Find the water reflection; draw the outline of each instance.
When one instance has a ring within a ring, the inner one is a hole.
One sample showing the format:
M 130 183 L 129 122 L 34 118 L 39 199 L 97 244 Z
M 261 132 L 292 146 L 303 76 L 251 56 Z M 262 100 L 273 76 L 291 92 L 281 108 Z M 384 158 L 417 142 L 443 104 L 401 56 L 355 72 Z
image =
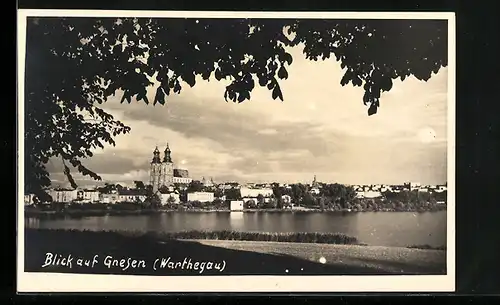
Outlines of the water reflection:
M 32 228 L 61 228 L 65 229 L 157 231 L 173 232 L 191 230 L 226 230 L 272 232 L 319 232 L 342 233 L 356 237 L 362 242 L 374 245 L 396 246 L 421 245 L 441 246 L 446 245 L 446 211 L 438 212 L 414 213 L 409 212 L 393 213 L 376 212 L 352 213 L 270 213 L 261 212 L 247 213 L 238 212 L 216 213 L 200 213 L 178 212 L 151 215 L 119 216 L 98 216 L 75 218 L 66 217 L 62 218 L 25 218 L 25 226 Z
M 229 216 L 230 229 L 233 230 L 241 231 L 245 229 L 246 225 L 245 224 L 245 220 L 244 213 L 242 212 L 231 212 L 230 211 Z
M 146 232 L 147 231 L 158 231 L 163 227 L 162 224 L 164 221 L 164 214 L 153 214 L 148 217 L 144 218 L 145 220 L 145 224 L 144 224 Z

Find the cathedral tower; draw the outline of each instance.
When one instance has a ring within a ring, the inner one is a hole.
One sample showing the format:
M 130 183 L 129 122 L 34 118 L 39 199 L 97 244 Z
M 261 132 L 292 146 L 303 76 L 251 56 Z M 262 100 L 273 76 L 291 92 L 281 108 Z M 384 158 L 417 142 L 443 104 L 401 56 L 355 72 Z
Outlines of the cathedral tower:
M 153 158 L 151 162 L 150 169 L 150 184 L 151 184 L 153 188 L 153 192 L 156 193 L 163 183 L 162 170 L 162 164 L 160 158 L 160 153 L 158 149 L 158 147 L 157 146 L 153 153 Z
M 173 184 L 173 175 L 174 177 L 173 162 L 171 156 L 171 151 L 167 142 L 167 146 L 164 152 L 164 156 L 163 161 L 161 166 L 162 170 L 162 179 L 163 185 L 168 186 L 172 186 Z

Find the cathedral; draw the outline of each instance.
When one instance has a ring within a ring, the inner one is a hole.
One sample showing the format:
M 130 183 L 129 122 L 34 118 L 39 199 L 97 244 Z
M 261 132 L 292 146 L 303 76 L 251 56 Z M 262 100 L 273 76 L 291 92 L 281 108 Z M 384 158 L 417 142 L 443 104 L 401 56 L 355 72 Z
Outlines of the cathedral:
M 157 146 L 153 153 L 153 158 L 150 165 L 150 184 L 153 188 L 153 192 L 155 193 L 163 187 L 170 187 L 175 184 L 188 185 L 192 180 L 192 178 L 189 178 L 189 172 L 185 169 L 174 168 L 174 163 L 171 156 L 171 152 L 168 143 L 164 153 L 163 159 L 161 159 L 160 152 Z
M 152 186 L 155 193 L 163 186 L 173 186 L 173 164 L 171 156 L 171 151 L 167 143 L 167 146 L 165 150 L 163 159 L 160 158 L 160 152 L 157 146 L 153 153 L 153 158 L 151 162 L 150 171 L 150 183 Z

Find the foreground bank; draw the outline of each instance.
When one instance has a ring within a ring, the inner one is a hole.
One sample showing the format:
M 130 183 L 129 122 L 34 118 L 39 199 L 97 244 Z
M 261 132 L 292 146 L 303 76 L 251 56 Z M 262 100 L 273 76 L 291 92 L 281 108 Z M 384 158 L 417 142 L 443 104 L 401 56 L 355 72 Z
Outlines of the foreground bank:
M 325 275 L 402 274 L 444 274 L 446 267 L 446 251 L 352 245 L 258 241 L 212 240 L 186 240 L 174 239 L 156 234 L 123 234 L 115 232 L 100 232 L 53 230 L 25 229 L 25 271 L 30 272 L 41 272 L 152 275 L 253 275 L 320 274 Z

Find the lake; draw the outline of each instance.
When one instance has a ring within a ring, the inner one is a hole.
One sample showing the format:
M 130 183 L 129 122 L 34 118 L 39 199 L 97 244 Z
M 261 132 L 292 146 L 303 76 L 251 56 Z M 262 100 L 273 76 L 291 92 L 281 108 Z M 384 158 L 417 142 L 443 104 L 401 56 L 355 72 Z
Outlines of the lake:
M 264 232 L 319 232 L 342 233 L 352 236 L 357 237 L 359 241 L 370 245 L 385 246 L 400 246 L 419 245 L 446 246 L 446 211 L 417 213 L 409 212 L 364 212 L 360 213 L 308 212 L 283 213 L 257 212 L 244 213 L 240 212 L 197 213 L 189 212 L 173 212 L 145 215 L 95 216 L 76 218 L 69 217 L 59 218 L 29 217 L 25 218 L 25 226 L 31 228 L 70 229 L 99 231 L 106 230 L 156 231 L 171 232 L 193 230 L 226 230 Z

